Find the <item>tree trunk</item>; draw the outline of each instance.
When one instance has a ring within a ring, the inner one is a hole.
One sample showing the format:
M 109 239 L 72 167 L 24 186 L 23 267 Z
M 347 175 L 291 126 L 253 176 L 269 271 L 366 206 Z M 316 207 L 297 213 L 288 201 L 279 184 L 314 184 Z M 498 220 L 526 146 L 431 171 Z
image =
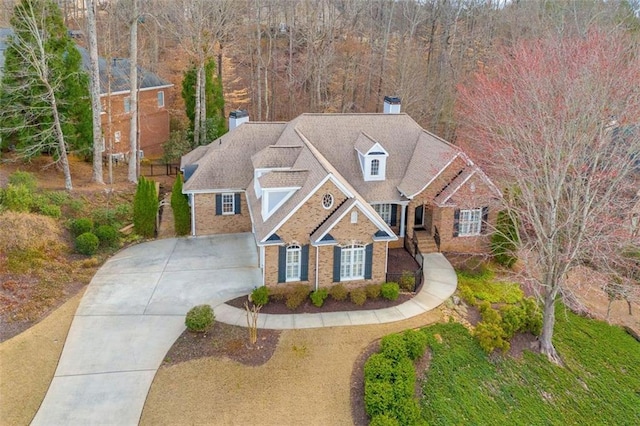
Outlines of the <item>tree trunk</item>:
M 58 143 L 58 148 L 60 157 L 58 161 L 61 163 L 65 179 L 65 188 L 69 191 L 73 190 L 71 177 L 70 166 L 68 160 L 66 146 L 60 120 L 60 118 L 57 107 L 57 103 L 55 93 L 52 87 L 47 83 L 47 88 L 51 101 L 52 113 L 54 121 L 54 130 Z
M 201 95 L 202 89 L 203 67 L 203 61 L 199 61 L 197 65 L 196 76 L 196 84 L 194 120 L 193 137 L 194 147 L 200 146 L 201 132 Z
M 201 74 L 202 76 L 200 82 L 200 137 L 201 145 L 205 145 L 207 142 L 207 119 L 206 96 L 206 84 L 207 74 L 205 64 L 203 61 Z
M 105 147 L 102 140 L 101 119 L 100 86 L 96 23 L 96 0 L 87 0 L 87 21 L 88 43 L 91 67 L 90 74 L 90 83 L 92 103 L 93 133 L 93 162 L 92 181 L 103 184 L 102 156 L 102 152 Z
M 547 356 L 549 360 L 557 364 L 560 364 L 560 360 L 552 341 L 554 331 L 555 319 L 555 292 L 548 289 L 544 298 L 543 327 L 542 334 L 540 338 L 540 349 L 541 353 Z
M 138 152 L 137 129 L 137 91 L 138 87 L 137 68 L 137 44 L 138 10 L 137 0 L 134 0 L 132 8 L 132 20 L 130 32 L 130 89 L 130 112 L 131 116 L 130 123 L 130 149 L 128 175 L 128 180 L 133 183 L 137 183 L 138 179 Z

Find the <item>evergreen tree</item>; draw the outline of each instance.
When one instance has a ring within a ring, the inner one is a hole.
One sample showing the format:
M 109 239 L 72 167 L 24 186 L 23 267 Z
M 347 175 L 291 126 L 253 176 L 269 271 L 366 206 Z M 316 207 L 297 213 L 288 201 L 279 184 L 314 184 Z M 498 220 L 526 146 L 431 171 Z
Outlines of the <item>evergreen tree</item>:
M 210 58 L 205 65 L 205 87 L 206 123 L 207 127 L 206 132 L 206 136 L 202 142 L 207 143 L 218 138 L 227 132 L 226 123 L 224 113 L 224 100 L 222 82 L 217 78 L 215 60 Z M 197 68 L 194 64 L 185 72 L 182 84 L 182 96 L 185 102 L 186 114 L 190 121 L 190 127 L 191 133 L 193 133 L 195 117 Z
M 187 196 L 182 193 L 183 182 L 181 173 L 176 178 L 176 179 L 172 189 L 171 200 L 171 206 L 174 217 L 174 224 L 176 235 L 182 236 L 188 234 L 190 230 L 190 210 Z
M 28 158 L 44 152 L 52 152 L 57 158 L 62 155 L 60 142 L 63 137 L 66 148 L 88 156 L 92 148 L 92 130 L 91 105 L 88 87 L 88 77 L 82 67 L 82 58 L 73 41 L 68 35 L 59 7 L 51 0 L 23 0 L 15 6 L 11 21 L 14 31 L 5 53 L 5 63 L 0 92 L 0 132 L 4 146 L 13 145 Z M 59 121 L 62 136 L 57 134 L 56 117 Z M 51 91 L 55 96 L 52 100 Z
M 155 236 L 156 224 L 156 219 L 159 205 L 158 198 L 154 181 L 145 179 L 144 177 L 140 177 L 138 183 L 134 200 L 133 213 L 134 229 L 137 234 L 147 238 L 152 238 Z

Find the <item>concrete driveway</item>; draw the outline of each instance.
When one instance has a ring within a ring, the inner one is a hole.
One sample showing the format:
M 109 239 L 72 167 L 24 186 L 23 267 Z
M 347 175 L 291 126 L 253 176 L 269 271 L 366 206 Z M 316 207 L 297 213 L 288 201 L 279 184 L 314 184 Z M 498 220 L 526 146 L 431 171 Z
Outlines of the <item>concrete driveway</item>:
M 91 281 L 74 317 L 55 375 L 44 400 L 31 425 L 137 425 L 139 420 L 149 388 L 156 372 L 168 350 L 184 330 L 184 315 L 194 305 L 206 303 L 216 306 L 227 300 L 248 293 L 261 282 L 256 246 L 251 233 L 184 239 L 167 239 L 140 244 L 121 251 L 105 263 Z

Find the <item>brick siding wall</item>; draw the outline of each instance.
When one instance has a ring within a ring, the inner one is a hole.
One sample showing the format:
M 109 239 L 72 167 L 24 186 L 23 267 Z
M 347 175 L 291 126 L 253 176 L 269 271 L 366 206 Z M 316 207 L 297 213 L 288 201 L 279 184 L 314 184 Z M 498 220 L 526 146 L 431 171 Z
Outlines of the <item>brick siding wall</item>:
M 216 215 L 215 194 L 195 194 L 195 230 L 197 236 L 228 233 L 249 232 L 253 231 L 245 194 L 241 192 L 241 213 L 230 215 Z

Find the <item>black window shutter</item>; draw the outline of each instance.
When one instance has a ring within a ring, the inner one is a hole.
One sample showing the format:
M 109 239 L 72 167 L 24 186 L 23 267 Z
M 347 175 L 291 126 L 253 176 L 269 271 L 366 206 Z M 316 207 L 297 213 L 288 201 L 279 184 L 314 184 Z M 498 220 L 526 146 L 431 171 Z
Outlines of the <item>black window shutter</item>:
M 222 213 L 222 195 L 220 194 L 216 194 L 215 197 L 215 202 L 216 206 L 215 207 L 216 215 L 221 215 Z
M 391 209 L 390 226 L 396 226 L 397 220 L 397 207 L 399 207 L 395 204 L 391 204 Z
M 373 244 L 368 244 L 365 248 L 365 259 L 364 278 L 367 279 L 371 279 L 372 277 L 372 266 L 373 248 Z
M 286 282 L 286 247 L 282 246 L 279 247 L 278 270 L 278 282 L 281 283 Z
M 240 214 L 241 212 L 241 194 L 239 193 L 235 193 L 234 196 L 234 213 L 236 214 Z
M 334 246 L 334 254 L 333 275 L 333 281 L 336 282 L 340 282 L 341 258 L 341 248 L 338 246 Z
M 458 237 L 459 233 L 459 227 L 460 211 L 459 209 L 455 209 L 454 214 L 453 234 L 453 237 Z
M 309 254 L 309 244 L 302 246 L 301 251 L 301 259 L 300 280 L 303 281 L 308 281 Z
M 488 206 L 486 206 L 482 208 L 482 215 L 481 230 L 481 234 L 486 234 L 487 232 L 488 218 Z

